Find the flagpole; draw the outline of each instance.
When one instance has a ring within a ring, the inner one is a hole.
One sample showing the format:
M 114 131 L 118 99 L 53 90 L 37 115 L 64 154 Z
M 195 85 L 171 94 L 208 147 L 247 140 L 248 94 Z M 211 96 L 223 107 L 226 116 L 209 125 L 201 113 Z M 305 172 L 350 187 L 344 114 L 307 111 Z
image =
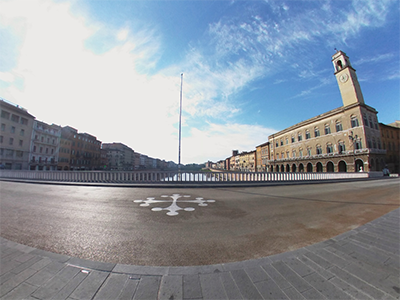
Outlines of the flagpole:
M 182 171 L 181 170 L 181 126 L 182 108 L 182 98 L 183 80 L 183 73 L 181 73 L 181 80 L 180 97 L 180 104 L 179 121 L 179 138 L 178 163 L 178 172 Z

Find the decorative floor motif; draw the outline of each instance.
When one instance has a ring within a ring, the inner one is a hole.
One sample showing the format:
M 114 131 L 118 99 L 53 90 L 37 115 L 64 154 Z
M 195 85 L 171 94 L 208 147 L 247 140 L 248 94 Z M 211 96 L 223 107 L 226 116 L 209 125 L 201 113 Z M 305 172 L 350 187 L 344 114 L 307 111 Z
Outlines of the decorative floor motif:
M 173 202 L 167 207 L 155 207 L 150 210 L 155 211 L 161 211 L 165 210 L 169 212 L 165 213 L 169 216 L 175 216 L 179 214 L 178 211 L 182 210 L 190 212 L 196 209 L 192 207 L 181 208 L 183 207 L 178 206 L 178 202 L 195 203 L 199 206 L 208 206 L 208 203 L 214 203 L 216 200 L 205 200 L 201 197 L 197 197 L 195 200 L 183 199 L 179 198 L 189 198 L 192 196 L 188 195 L 173 194 L 172 196 L 166 195 L 162 195 L 161 198 L 170 198 L 172 199 L 158 200 L 152 197 L 148 197 L 147 200 L 134 200 L 135 203 L 141 203 L 140 206 L 147 207 L 151 204 L 158 203 L 168 203 Z

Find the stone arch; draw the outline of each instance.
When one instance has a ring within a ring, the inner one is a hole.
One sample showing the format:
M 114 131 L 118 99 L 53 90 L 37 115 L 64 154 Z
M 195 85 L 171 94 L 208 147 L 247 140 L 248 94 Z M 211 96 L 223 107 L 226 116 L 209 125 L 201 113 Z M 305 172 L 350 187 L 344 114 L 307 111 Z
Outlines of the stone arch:
M 283 163 L 281 166 L 281 170 L 279 171 L 284 172 L 285 172 L 285 169 Z
M 288 163 L 286 166 L 286 172 L 290 172 L 290 166 Z
M 270 172 L 273 172 L 274 171 L 274 167 L 272 166 L 270 166 Z
M 296 167 L 297 169 L 296 164 L 293 164 L 292 167 L 292 171 L 293 173 L 296 172 Z
M 357 159 L 355 162 L 355 172 L 360 172 L 364 171 L 364 163 L 361 159 Z
M 338 171 L 341 172 L 347 172 L 347 165 L 345 161 L 341 160 L 340 162 L 339 160 L 338 167 Z
M 333 173 L 334 171 L 334 166 L 333 162 L 329 161 L 326 166 L 326 172 Z
M 300 163 L 299 166 L 299 172 L 303 173 L 304 171 L 304 167 L 303 163 Z
M 341 70 L 343 68 L 343 64 L 341 60 L 338 60 L 337 63 L 337 68 L 338 66 L 337 70 Z
M 316 172 L 323 172 L 323 166 L 321 162 L 317 162 L 316 167 Z
M 310 161 L 307 165 L 307 172 L 310 172 L 308 173 L 313 172 L 313 166 L 311 162 Z

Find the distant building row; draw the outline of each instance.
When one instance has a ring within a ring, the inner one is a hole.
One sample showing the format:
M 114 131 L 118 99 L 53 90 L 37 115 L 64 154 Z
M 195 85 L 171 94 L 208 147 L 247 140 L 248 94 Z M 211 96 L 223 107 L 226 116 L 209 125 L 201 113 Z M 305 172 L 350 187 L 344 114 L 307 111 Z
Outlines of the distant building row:
M 268 141 L 256 147 L 255 151 L 239 153 L 233 150 L 232 156 L 217 163 L 211 163 L 212 167 L 221 169 L 237 171 L 262 172 L 338 172 L 381 171 L 386 165 L 392 173 L 399 173 L 400 139 L 400 121 L 387 125 L 378 122 L 377 111 L 373 108 L 365 104 L 355 70 L 351 65 L 348 57 L 344 52 L 338 51 L 332 58 L 336 76 L 343 102 L 343 106 L 294 125 L 268 137 Z
M 0 167 L 5 169 L 26 170 L 127 170 L 176 168 L 176 163 L 149 157 L 143 154 L 138 153 L 129 147 L 121 143 L 103 143 L 94 136 L 87 133 L 80 133 L 75 129 L 69 126 L 62 127 L 54 124 L 47 124 L 38 120 L 25 109 L 0 98 L 0 119 L 1 123 L 0 136 Z

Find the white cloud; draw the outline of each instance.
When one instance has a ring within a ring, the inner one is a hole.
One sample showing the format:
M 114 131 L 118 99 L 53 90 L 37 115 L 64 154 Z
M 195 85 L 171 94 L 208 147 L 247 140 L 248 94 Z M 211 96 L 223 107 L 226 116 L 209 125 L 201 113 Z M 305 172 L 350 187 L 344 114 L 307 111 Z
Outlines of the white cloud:
M 300 69 L 305 62 L 292 55 L 296 47 L 306 47 L 314 39 L 344 40 L 366 26 L 378 26 L 384 22 L 390 1 L 374 1 L 354 2 L 353 9 L 337 12 L 335 6 L 324 3 L 322 11 L 317 4 L 313 9 L 297 15 L 292 2 L 285 3 L 269 1 L 280 17 L 275 20 L 265 19 L 260 14 L 237 22 L 227 18 L 210 25 L 207 38 L 211 39 L 192 47 L 180 64 L 166 68 L 154 76 L 146 76 L 149 70 L 153 71 L 160 57 L 162 49 L 161 40 L 152 28 L 143 28 L 135 31 L 126 24 L 120 28 L 110 28 L 108 24 L 93 21 L 80 9 L 78 15 L 71 13 L 71 2 L 55 3 L 49 0 L 34 0 L 30 1 L 0 1 L 0 28 L 7 28 L 21 40 L 21 47 L 14 52 L 19 55 L 15 68 L 0 73 L 0 80 L 9 83 L 22 82 L 0 90 L 2 96 L 27 108 L 33 114 L 45 122 L 71 126 L 94 135 L 104 142 L 120 141 L 140 152 L 156 157 L 176 160 L 180 73 L 184 71 L 184 125 L 191 118 L 217 118 L 228 123 L 222 126 L 211 122 L 206 129 L 189 128 L 190 137 L 184 139 L 183 156 L 186 163 L 204 161 L 204 157 L 220 159 L 229 155 L 232 147 L 241 150 L 251 150 L 259 143 L 265 142 L 272 131 L 261 126 L 233 124 L 231 118 L 241 112 L 241 106 L 233 101 L 234 96 L 256 79 L 273 74 L 283 66 L 296 65 Z M 97 52 L 87 46 L 86 42 L 91 38 L 107 44 L 107 48 Z M 327 83 L 321 81 L 320 85 L 304 91 L 303 96 Z M 299 74 L 303 78 L 317 73 L 310 70 L 308 74 Z M 284 82 L 287 78 L 275 81 L 275 83 Z
M 0 72 L 0 80 L 8 83 L 11 83 L 15 80 L 15 76 L 12 74 L 8 72 Z
M 262 126 L 233 123 L 221 124 L 209 123 L 207 128 L 202 130 L 194 128 L 191 129 L 191 137 L 185 138 L 182 142 L 182 155 L 184 159 L 184 163 L 192 162 L 204 162 L 204 157 L 207 157 L 209 160 L 216 161 L 227 158 L 232 154 L 231 150 L 248 151 L 255 150 L 256 146 L 268 140 L 269 135 L 276 132 L 276 130 L 270 128 L 266 128 Z
M 121 41 L 125 41 L 127 38 L 129 33 L 129 29 L 121 29 L 117 34 L 117 40 Z
M 399 54 L 389 53 L 383 53 L 385 54 L 381 54 L 370 57 L 364 57 L 360 59 L 353 63 L 355 65 L 359 65 L 379 62 L 383 61 L 387 61 L 393 58 Z
M 148 77 L 139 73 L 136 68 L 142 63 L 150 60 L 152 54 L 157 52 L 158 42 L 154 36 L 149 35 L 150 30 L 143 29 L 136 34 L 128 34 L 125 28 L 115 30 L 115 35 L 121 40 L 109 50 L 98 55 L 85 48 L 85 40 L 104 25 L 94 23 L 88 28 L 84 19 L 71 14 L 70 6 L 66 3 L 56 4 L 50 1 L 29 1 L 28 7 L 21 6 L 16 0 L 0 7 L 0 18 L 3 26 L 23 25 L 24 30 L 21 34 L 23 41 L 16 67 L 8 73 L 1 73 L 1 80 L 10 81 L 15 77 L 24 79 L 22 87 L 13 86 L 5 90 L 4 97 L 25 107 L 38 118 L 46 122 L 72 126 L 83 132 L 87 132 L 96 136 L 104 142 L 120 141 L 141 152 L 158 158 L 175 159 L 175 124 L 178 120 L 176 110 L 179 98 L 179 82 L 172 77 L 159 75 Z

